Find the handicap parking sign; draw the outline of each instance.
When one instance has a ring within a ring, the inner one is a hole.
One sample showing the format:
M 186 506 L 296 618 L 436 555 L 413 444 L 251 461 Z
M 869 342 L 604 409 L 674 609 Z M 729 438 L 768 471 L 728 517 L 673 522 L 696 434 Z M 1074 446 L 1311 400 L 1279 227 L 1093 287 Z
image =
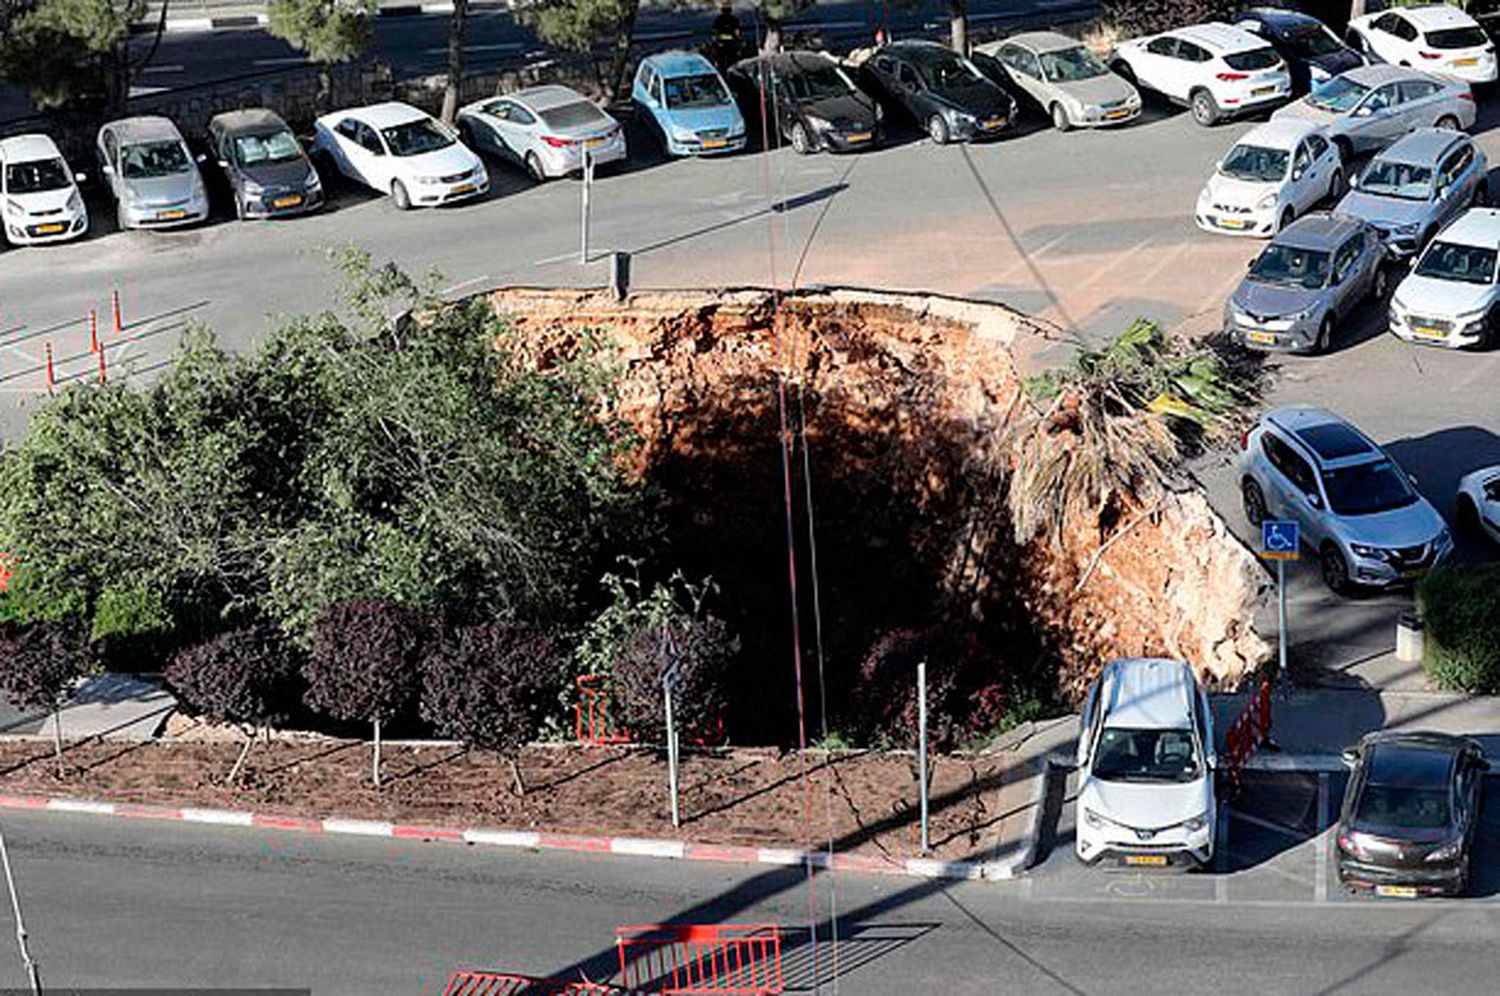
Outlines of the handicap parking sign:
M 1271 559 L 1297 560 L 1300 553 L 1300 539 L 1298 522 L 1291 520 L 1265 520 L 1262 524 L 1262 556 Z

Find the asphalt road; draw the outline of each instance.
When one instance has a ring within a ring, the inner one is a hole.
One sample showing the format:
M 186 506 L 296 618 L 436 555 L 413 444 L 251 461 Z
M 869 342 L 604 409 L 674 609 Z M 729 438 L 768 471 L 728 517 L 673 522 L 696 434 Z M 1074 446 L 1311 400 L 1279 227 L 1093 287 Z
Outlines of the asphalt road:
M 1500 915 L 1494 899 L 1403 903 L 1322 901 L 1283 857 L 1253 883 L 1248 873 L 1186 877 L 1116 876 L 1067 864 L 1081 886 L 1064 888 L 1047 865 L 1030 879 L 984 885 L 840 875 L 822 878 L 815 904 L 799 869 L 695 865 L 651 860 L 509 853 L 411 841 L 380 841 L 41 814 L 7 814 L 3 820 L 32 942 L 48 986 L 298 986 L 322 995 L 437 994 L 448 971 L 458 966 L 602 980 L 615 972 L 614 927 L 640 922 L 779 922 L 790 931 L 784 964 L 789 992 L 815 991 L 808 922 L 820 924 L 816 991 L 898 996 L 933 991 L 956 994 L 1312 993 L 1491 993 L 1494 938 Z M 25 985 L 18 960 L 9 946 L 0 947 L 0 985 Z M 830 898 L 837 894 L 838 927 L 829 924 Z

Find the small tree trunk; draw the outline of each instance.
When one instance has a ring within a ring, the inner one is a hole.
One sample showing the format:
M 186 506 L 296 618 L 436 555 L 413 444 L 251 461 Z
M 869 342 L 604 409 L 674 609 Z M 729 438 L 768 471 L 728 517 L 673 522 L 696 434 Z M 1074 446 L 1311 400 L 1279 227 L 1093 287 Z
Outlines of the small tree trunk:
M 961 56 L 968 56 L 967 15 L 968 0 L 948 0 L 948 7 L 950 18 L 950 36 L 952 49 Z
M 65 778 L 60 712 L 61 714 L 61 700 L 54 702 L 53 718 L 54 722 L 54 742 L 58 778 Z
M 762 50 L 763 54 L 774 54 L 780 51 L 782 46 L 782 22 L 780 17 L 764 13 L 764 24 L 765 32 Z
M 513 777 L 513 793 L 519 797 L 524 797 L 526 793 L 526 788 L 519 763 L 519 753 L 510 755 L 508 759 Z
M 463 45 L 469 0 L 455 0 L 450 21 L 447 58 L 447 80 L 441 115 L 443 121 L 450 125 L 454 123 L 459 105 L 463 70 Z
M 609 75 L 609 89 L 606 95 L 606 102 L 612 102 L 619 96 L 628 66 L 630 53 L 633 43 L 633 33 L 639 6 L 638 0 L 634 0 L 623 13 L 615 33 L 614 46 Z
M 319 115 L 327 113 L 331 105 L 332 99 L 332 79 L 331 66 L 326 62 L 318 62 L 317 67 L 317 80 L 318 88 L 315 100 L 315 109 Z
M 256 729 L 252 727 L 247 731 L 244 745 L 229 773 L 227 781 L 232 788 L 236 783 L 241 770 L 249 751 L 255 740 Z
M 381 786 L 381 721 L 377 717 L 373 722 L 373 749 L 372 774 L 374 785 L 378 790 Z

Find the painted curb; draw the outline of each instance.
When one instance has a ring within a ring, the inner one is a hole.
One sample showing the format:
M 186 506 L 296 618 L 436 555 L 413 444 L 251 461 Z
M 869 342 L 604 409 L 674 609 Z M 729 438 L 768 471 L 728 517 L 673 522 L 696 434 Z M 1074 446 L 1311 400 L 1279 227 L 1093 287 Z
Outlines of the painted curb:
M 536 851 L 556 850 L 590 854 L 791 867 L 804 865 L 826 870 L 947 880 L 994 881 L 1010 880 L 1026 867 L 1021 859 L 1004 862 L 948 861 L 921 858 L 901 859 L 875 854 L 810 852 L 799 849 L 714 844 L 632 837 L 600 837 L 554 833 L 475 828 L 461 829 L 342 818 L 313 819 L 236 810 L 161 806 L 39 796 L 0 794 L 0 808 L 134 819 L 164 820 L 223 826 L 261 828 L 291 832 L 447 842 Z M 1021 852 L 1022 859 L 1035 854 L 1035 841 L 1030 839 Z

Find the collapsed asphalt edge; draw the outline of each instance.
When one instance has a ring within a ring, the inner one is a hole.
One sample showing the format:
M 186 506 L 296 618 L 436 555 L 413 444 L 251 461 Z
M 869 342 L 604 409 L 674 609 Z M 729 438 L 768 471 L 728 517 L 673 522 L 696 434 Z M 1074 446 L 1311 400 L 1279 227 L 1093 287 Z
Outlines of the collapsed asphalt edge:
M 0 809 L 6 809 L 183 822 L 320 834 L 336 834 L 460 843 L 539 851 L 555 850 L 590 854 L 784 866 L 806 865 L 825 870 L 944 879 L 997 881 L 1010 879 L 1026 867 L 1021 859 L 1001 862 L 947 861 L 920 858 L 898 859 L 863 854 L 810 852 L 801 849 L 726 845 L 631 837 L 601 837 L 546 832 L 475 828 L 461 829 L 344 818 L 304 818 L 226 809 L 161 806 L 39 796 L 0 794 Z M 1035 853 L 1035 840 L 1028 840 L 1021 849 L 1021 858 Z

